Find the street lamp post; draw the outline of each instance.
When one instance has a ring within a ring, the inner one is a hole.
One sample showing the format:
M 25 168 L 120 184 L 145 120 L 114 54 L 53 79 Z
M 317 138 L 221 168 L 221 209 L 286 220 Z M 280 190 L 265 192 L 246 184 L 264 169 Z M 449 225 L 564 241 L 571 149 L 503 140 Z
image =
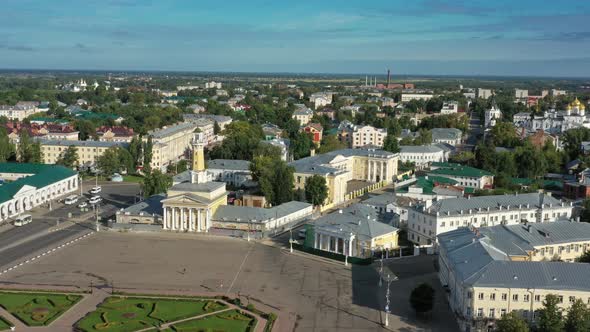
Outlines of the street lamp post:
M 379 275 L 379 287 L 382 287 L 383 271 L 383 249 L 381 252 L 380 268 Z
M 388 327 L 389 323 L 388 318 L 390 311 L 390 306 L 389 308 L 390 302 L 390 284 L 392 280 L 391 279 L 389 273 L 387 276 L 387 286 L 386 297 L 385 316 L 385 327 Z
M 292 232 L 292 228 L 291 226 L 289 230 L 290 234 L 290 238 L 289 240 L 290 246 L 290 253 L 293 253 L 293 241 Z

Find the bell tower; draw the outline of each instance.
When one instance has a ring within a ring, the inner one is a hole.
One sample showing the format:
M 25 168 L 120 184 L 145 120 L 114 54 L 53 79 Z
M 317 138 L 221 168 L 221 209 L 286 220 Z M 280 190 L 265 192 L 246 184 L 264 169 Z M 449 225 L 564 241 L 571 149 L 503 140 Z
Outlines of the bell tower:
M 208 182 L 207 176 L 207 172 L 205 168 L 204 148 L 205 144 L 204 139 L 202 133 L 196 133 L 192 145 L 193 149 L 192 156 L 192 160 L 191 183 L 203 183 Z

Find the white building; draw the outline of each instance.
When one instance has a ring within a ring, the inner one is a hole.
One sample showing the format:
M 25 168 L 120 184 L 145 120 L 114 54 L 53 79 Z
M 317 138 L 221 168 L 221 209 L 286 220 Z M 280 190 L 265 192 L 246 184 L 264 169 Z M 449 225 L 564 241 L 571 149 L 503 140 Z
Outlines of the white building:
M 211 178 L 211 181 L 224 182 L 235 187 L 247 186 L 252 184 L 252 177 L 250 169 L 250 162 L 245 160 L 234 160 L 217 159 L 208 161 L 207 172 Z
M 551 89 L 551 96 L 559 96 L 566 95 L 567 93 L 567 91 L 565 90 Z
M 478 98 L 487 99 L 491 97 L 493 95 L 493 91 L 490 89 L 486 89 L 478 88 L 477 92 L 477 96 Z
M 351 146 L 354 148 L 371 145 L 371 146 L 375 146 L 382 147 L 385 139 L 387 135 L 387 130 L 382 128 L 376 128 L 367 124 L 366 126 L 354 126 L 351 134 L 352 134 Z
M 403 93 L 401 96 L 401 101 L 404 102 L 408 102 L 412 100 L 420 100 L 427 101 L 433 98 L 433 94 L 412 93 L 411 93 Z
M 453 101 L 451 102 L 447 102 L 443 103 L 443 105 L 440 111 L 440 114 L 443 115 L 450 114 L 454 114 L 458 112 L 459 103 Z
M 310 102 L 314 104 L 314 108 L 317 109 L 323 107 L 332 103 L 332 98 L 333 98 L 331 93 L 321 92 L 320 93 L 316 93 L 312 94 L 309 98 Z
M 531 113 L 524 113 L 524 112 L 514 115 L 513 122 L 516 127 L 524 128 L 531 132 L 535 132 L 539 130 L 552 134 L 560 134 L 568 130 L 581 127 L 590 128 L 590 119 L 585 112 L 585 105 L 577 99 L 568 105 L 566 110 L 558 111 L 554 109 L 548 110 L 542 115 L 538 115 L 532 116 Z
M 528 94 L 528 90 L 524 89 L 515 89 L 515 97 L 517 100 L 521 100 L 525 101 L 527 100 L 529 95 Z
M 418 169 L 422 169 L 434 162 L 444 162 L 448 160 L 448 155 L 445 150 L 435 145 L 425 145 L 421 146 L 400 146 L 400 158 L 401 162 L 411 162 L 415 164 Z
M 0 188 L 0 222 L 22 214 L 37 206 L 50 203 L 58 198 L 78 191 L 78 173 L 66 167 L 55 165 L 18 163 L 0 163 L 0 179 L 7 181 Z
M 213 81 L 209 82 L 206 82 L 205 85 L 205 89 L 222 89 L 222 83 Z
M 531 193 L 529 194 L 499 195 L 462 198 L 450 198 L 430 203 L 428 201 L 423 204 L 416 206 L 410 211 L 408 221 L 408 240 L 420 245 L 429 245 L 434 244 L 438 235 L 447 232 L 452 231 L 460 227 L 483 227 L 503 224 L 507 225 L 518 224 L 524 222 L 551 222 L 563 219 L 569 219 L 572 214 L 573 207 L 571 203 L 566 203 L 543 193 Z
M 493 186 L 494 176 L 492 173 L 479 169 L 459 164 L 451 163 L 432 163 L 431 169 L 428 173 L 429 176 L 437 176 L 455 180 L 459 186 L 468 188 L 483 189 L 490 188 Z
M 434 128 L 431 130 L 432 138 L 432 143 L 443 143 L 448 144 L 452 146 L 456 146 L 461 144 L 462 140 L 462 134 L 461 130 L 454 128 Z
M 300 122 L 301 125 L 304 126 L 308 124 L 311 120 L 314 114 L 312 110 L 301 104 L 298 104 L 296 109 L 293 114 L 292 118 Z
M 484 115 L 485 120 L 484 124 L 485 128 L 489 128 L 494 127 L 498 120 L 502 118 L 502 113 L 501 111 L 496 105 L 492 105 L 491 109 L 486 110 L 485 113 L 485 117 Z
M 14 106 L 6 105 L 0 105 L 0 116 L 4 116 L 10 120 L 16 120 L 21 121 L 30 116 L 41 111 L 36 106 L 31 104 L 22 104 L 20 105 L 18 104 Z

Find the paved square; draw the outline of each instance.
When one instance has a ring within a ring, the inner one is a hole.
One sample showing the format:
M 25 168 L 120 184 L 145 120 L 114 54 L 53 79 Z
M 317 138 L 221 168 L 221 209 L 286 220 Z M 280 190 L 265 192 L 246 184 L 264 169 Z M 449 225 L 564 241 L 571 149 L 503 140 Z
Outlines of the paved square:
M 290 327 L 281 326 L 284 330 L 306 331 L 382 331 L 379 308 L 385 292 L 377 286 L 378 277 L 374 268 L 357 266 L 346 268 L 338 263 L 328 263 L 265 245 L 228 238 L 178 234 L 129 234 L 100 232 L 77 244 L 0 277 L 0 284 L 42 285 L 54 287 L 61 286 L 74 286 L 87 289 L 92 281 L 93 285 L 108 284 L 129 292 L 183 292 L 187 293 L 240 295 L 244 302 L 249 297 L 251 301 L 264 303 L 278 312 L 281 317 L 289 317 Z M 425 259 L 406 258 L 391 264 L 392 270 L 421 271 L 416 277 L 406 272 L 400 274 L 400 281 L 391 284 L 393 314 L 390 318 L 390 328 L 394 331 L 456 331 L 451 314 L 442 298 L 442 290 L 438 289 L 439 301 L 430 321 L 423 323 L 417 322 L 408 306 L 408 294 L 415 284 L 424 280 L 435 280 L 431 257 Z M 410 260 L 422 266 L 416 270 Z

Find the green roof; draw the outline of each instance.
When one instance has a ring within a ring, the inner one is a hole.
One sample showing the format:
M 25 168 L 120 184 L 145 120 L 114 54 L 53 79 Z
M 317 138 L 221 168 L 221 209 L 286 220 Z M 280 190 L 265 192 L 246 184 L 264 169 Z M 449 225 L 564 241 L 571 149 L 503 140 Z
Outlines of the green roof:
M 427 176 L 425 177 L 417 177 L 417 181 L 407 186 L 400 190 L 400 192 L 407 192 L 407 189 L 410 185 L 419 187 L 423 189 L 423 194 L 434 194 L 433 190 L 436 184 L 455 185 L 459 182 L 452 179 L 436 176 Z
M 89 120 L 92 119 L 96 119 L 107 120 L 112 119 L 114 120 L 120 118 L 120 116 L 114 114 L 104 113 L 85 112 L 81 112 L 76 114 L 76 118 L 81 119 Z
M 458 176 L 469 177 L 474 177 L 493 176 L 493 173 L 483 170 L 472 167 L 454 163 L 433 163 L 432 166 L 438 168 L 430 171 L 429 174 L 438 175 Z
M 0 173 L 34 174 L 0 186 L 0 203 L 5 202 L 13 198 L 15 194 L 19 192 L 23 186 L 27 185 L 32 186 L 37 188 L 41 188 L 49 185 L 77 174 L 77 172 L 63 166 L 57 165 L 38 164 L 18 163 L 0 163 Z
M 29 120 L 32 121 L 40 121 L 50 123 L 68 123 L 69 121 L 63 119 L 59 119 L 46 117 L 36 117 Z
M 552 189 L 559 190 L 563 189 L 563 184 L 561 181 L 549 180 L 542 180 L 542 185 L 544 189 Z M 524 186 L 529 186 L 537 182 L 537 180 L 529 178 L 511 178 L 510 180 L 512 184 Z

